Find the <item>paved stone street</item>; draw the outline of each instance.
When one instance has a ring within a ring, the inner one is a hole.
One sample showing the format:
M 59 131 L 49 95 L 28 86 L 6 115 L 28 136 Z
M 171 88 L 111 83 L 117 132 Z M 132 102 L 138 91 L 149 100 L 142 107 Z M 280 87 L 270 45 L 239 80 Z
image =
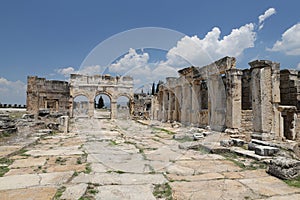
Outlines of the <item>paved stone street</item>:
M 78 119 L 71 123 L 71 130 L 69 134 L 58 133 L 43 135 L 37 135 L 29 141 L 36 140 L 30 145 L 25 146 L 14 144 L 1 147 L 1 157 L 6 156 L 10 159 L 2 159 L 1 165 L 9 169 L 0 180 L 0 199 L 42 199 L 106 199 L 138 200 L 165 199 L 189 199 L 243 199 L 300 199 L 300 189 L 288 186 L 282 181 L 265 173 L 265 169 L 247 170 L 238 166 L 233 162 L 220 155 L 208 153 L 204 151 L 187 150 L 179 149 L 178 145 L 183 141 L 174 140 L 172 134 L 165 130 L 140 124 L 134 121 L 127 120 L 87 119 Z

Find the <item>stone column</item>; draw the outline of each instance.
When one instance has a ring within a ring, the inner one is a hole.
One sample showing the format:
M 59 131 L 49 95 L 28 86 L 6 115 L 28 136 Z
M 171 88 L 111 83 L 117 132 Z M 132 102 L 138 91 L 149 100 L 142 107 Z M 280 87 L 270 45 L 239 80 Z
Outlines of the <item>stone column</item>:
M 174 94 L 171 90 L 169 93 L 168 109 L 168 119 L 171 123 L 174 119 L 174 116 L 173 116 L 175 104 L 175 99 Z
M 191 112 L 191 122 L 193 126 L 198 126 L 199 124 L 199 116 L 200 104 L 199 100 L 200 96 L 200 81 L 198 80 L 194 80 L 192 84 L 191 99 L 192 103 Z
M 74 100 L 73 97 L 70 97 L 69 102 L 69 111 L 71 119 L 73 116 L 73 103 L 74 105 L 73 100 Z
M 267 140 L 274 139 L 277 131 L 280 136 L 280 127 L 279 129 L 280 122 L 275 119 L 280 119 L 276 116 L 281 114 L 280 113 L 277 108 L 280 101 L 280 92 L 279 87 L 280 83 L 279 70 L 279 63 L 272 62 L 267 60 L 258 60 L 248 63 L 251 67 L 251 75 L 252 97 L 253 121 L 253 131 L 252 138 L 263 140 Z
M 111 119 L 116 119 L 117 117 L 117 102 L 115 101 L 111 101 Z
M 239 133 L 239 131 L 241 123 L 241 113 L 242 83 L 241 81 L 242 77 L 242 71 L 238 69 L 231 69 L 227 71 L 226 72 L 226 90 L 227 94 L 226 103 L 226 124 L 227 130 L 226 128 L 225 132 L 231 134 L 235 134 Z
M 88 109 L 88 115 L 91 119 L 94 115 L 94 100 L 90 101 L 89 100 Z
M 181 122 L 186 125 L 188 125 L 190 122 L 190 110 L 191 104 L 190 106 L 191 98 L 190 100 L 191 96 L 190 94 L 191 92 L 190 84 L 188 83 L 184 83 L 182 90 L 182 100 L 181 117 Z
M 226 97 L 224 84 L 221 76 L 219 75 L 210 75 L 208 79 L 208 86 L 209 106 L 208 104 L 209 110 L 208 108 L 209 114 L 209 125 L 212 130 L 219 131 L 224 131 L 225 129 L 226 108 Z
M 168 105 L 168 92 L 164 87 L 163 94 L 163 102 L 162 113 L 163 111 L 162 116 L 162 121 L 165 122 L 168 120 L 168 111 L 167 113 Z
M 181 95 L 182 97 L 181 92 L 181 86 L 176 86 L 175 91 L 175 119 L 173 119 L 180 122 L 181 120 L 181 97 L 182 99 Z

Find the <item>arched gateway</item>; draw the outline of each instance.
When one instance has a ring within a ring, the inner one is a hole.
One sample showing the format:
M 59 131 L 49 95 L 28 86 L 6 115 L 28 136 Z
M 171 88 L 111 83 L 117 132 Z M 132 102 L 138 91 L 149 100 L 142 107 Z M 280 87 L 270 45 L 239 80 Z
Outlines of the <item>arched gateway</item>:
M 123 77 L 113 77 L 109 75 L 96 75 L 90 76 L 78 74 L 71 74 L 70 79 L 70 116 L 73 117 L 74 115 L 74 99 L 76 96 L 83 95 L 88 98 L 88 117 L 94 117 L 95 104 L 95 97 L 100 94 L 106 94 L 110 99 L 111 119 L 115 119 L 117 115 L 117 99 L 121 96 L 125 96 L 129 98 L 129 104 L 133 104 L 133 81 L 132 77 L 125 76 Z M 131 108 L 133 106 L 128 106 Z

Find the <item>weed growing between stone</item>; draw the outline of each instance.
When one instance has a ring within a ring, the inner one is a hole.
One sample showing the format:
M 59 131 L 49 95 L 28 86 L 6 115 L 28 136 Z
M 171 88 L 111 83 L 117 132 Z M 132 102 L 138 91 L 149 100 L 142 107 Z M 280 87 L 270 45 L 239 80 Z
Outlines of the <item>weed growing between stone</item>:
M 158 184 L 154 186 L 153 194 L 156 198 L 161 199 L 169 200 L 173 200 L 172 194 L 172 190 L 169 184 L 167 183 L 163 183 L 165 184 Z
M 300 177 L 290 180 L 284 180 L 284 182 L 290 186 L 296 187 L 300 188 Z
M 58 189 L 57 190 L 55 196 L 54 195 L 53 200 L 59 200 L 63 193 L 66 189 L 66 188 L 67 187 L 63 186 Z

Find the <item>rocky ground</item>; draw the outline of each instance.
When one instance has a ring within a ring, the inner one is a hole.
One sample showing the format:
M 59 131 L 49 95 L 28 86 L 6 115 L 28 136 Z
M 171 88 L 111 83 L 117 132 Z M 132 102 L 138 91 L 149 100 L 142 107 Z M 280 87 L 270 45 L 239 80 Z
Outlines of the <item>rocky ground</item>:
M 128 120 L 86 119 L 82 118 L 71 122 L 70 133 L 65 134 L 56 132 L 49 133 L 41 131 L 32 135 L 24 141 L 13 142 L 0 147 L 0 176 L 0 199 L 44 199 L 123 199 L 137 200 L 164 199 L 274 199 L 300 199 L 300 188 L 288 186 L 285 182 L 269 175 L 265 172 L 265 165 L 257 164 L 254 160 L 243 158 L 235 159 L 235 155 L 223 154 L 225 155 L 211 154 L 201 148 L 194 150 L 179 149 L 179 145 L 186 141 L 183 139 L 174 140 L 171 132 L 164 129 L 149 126 Z M 240 164 L 240 160 L 249 165 Z

